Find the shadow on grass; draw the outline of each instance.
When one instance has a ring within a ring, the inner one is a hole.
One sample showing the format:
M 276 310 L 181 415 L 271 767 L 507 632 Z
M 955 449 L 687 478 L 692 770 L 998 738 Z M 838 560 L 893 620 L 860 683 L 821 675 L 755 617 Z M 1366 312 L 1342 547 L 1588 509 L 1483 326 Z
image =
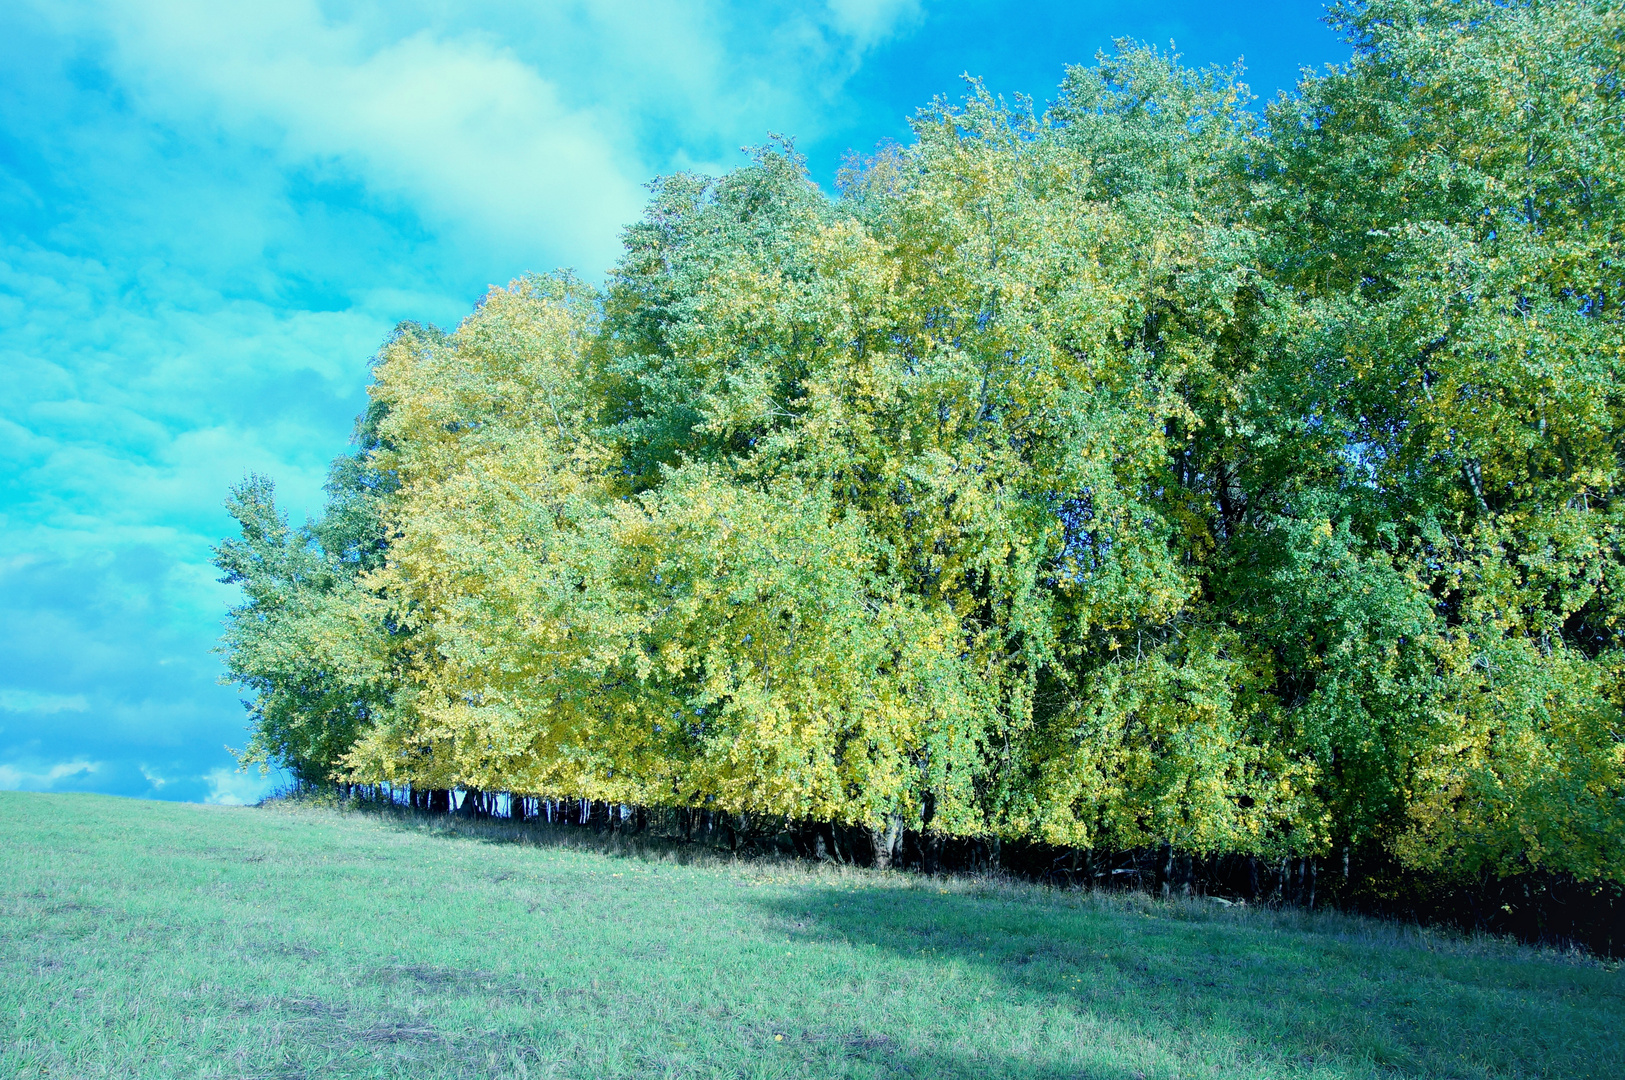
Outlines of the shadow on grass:
M 1446 932 L 1329 913 L 1224 908 L 1206 901 L 1162 901 L 1134 895 L 1058 893 L 1028 884 L 972 879 L 947 880 L 823 867 L 790 857 L 732 855 L 726 849 L 654 835 L 488 819 L 465 819 L 376 806 L 360 808 L 394 830 L 686 865 L 759 867 L 786 888 L 739 898 L 760 907 L 790 942 L 879 950 L 908 994 L 942 993 L 916 1016 L 939 1030 L 944 1017 L 999 1030 L 933 1043 L 904 1028 L 854 1028 L 826 1046 L 786 1036 L 828 1075 L 1125 1080 L 1180 1076 L 1286 1077 L 1625 1077 L 1625 978 L 1618 966 L 1570 960 L 1496 940 L 1463 939 Z
M 1092 1064 L 1057 1045 L 1068 1061 L 929 1058 L 908 1069 L 916 1075 L 994 1077 L 1216 1075 L 1625 1077 L 1625 978 L 1610 966 L 1566 961 L 1499 942 L 1454 941 L 1395 925 L 1331 915 L 1301 916 L 1264 911 L 1228 911 L 1204 904 L 1096 894 L 1064 896 L 995 886 L 982 890 L 808 888 L 787 896 L 759 899 L 792 941 L 868 946 L 890 954 L 926 985 L 960 986 L 950 967 L 998 988 L 995 1001 L 1040 1015 L 1070 1017 L 1075 1031 L 1117 1044 L 1143 1065 Z

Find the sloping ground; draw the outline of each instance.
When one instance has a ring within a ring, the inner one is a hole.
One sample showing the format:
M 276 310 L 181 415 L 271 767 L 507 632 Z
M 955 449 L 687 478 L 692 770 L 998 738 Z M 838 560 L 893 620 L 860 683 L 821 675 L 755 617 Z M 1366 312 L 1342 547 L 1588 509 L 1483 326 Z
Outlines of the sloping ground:
M 732 864 L 655 849 L 624 856 L 554 843 L 502 843 L 503 830 L 385 815 L 285 807 L 226 809 L 75 796 L 0 794 L 0 1077 L 321 1077 L 362 1076 L 1146 1078 L 1243 1077 L 1625 1077 L 1625 974 L 1615 965 L 1340 917 L 1048 892 L 1028 886 L 756 862 Z

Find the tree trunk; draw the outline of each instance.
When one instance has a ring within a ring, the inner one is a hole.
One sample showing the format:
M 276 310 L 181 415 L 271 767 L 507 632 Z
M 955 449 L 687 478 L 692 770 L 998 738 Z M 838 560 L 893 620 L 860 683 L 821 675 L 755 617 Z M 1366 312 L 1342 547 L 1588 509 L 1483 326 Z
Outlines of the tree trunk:
M 892 814 L 887 816 L 885 828 L 871 827 L 870 831 L 874 849 L 874 865 L 876 869 L 887 870 L 892 867 L 896 854 L 896 850 L 902 838 L 903 822 L 900 815 Z

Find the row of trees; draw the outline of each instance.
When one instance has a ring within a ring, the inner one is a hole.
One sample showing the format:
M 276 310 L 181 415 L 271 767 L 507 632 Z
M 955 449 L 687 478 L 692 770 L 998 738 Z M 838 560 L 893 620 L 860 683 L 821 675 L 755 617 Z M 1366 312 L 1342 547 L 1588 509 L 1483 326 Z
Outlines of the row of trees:
M 902 835 L 1020 839 L 1079 849 L 1153 848 L 1280 860 L 1355 850 L 1438 875 L 1553 873 L 1625 882 L 1624 355 L 1625 16 L 1617 3 L 1376 0 L 1331 8 L 1355 54 L 1255 115 L 1236 71 L 1187 69 L 1166 53 L 1131 45 L 1072 70 L 1046 109 L 973 91 L 920 112 L 911 142 L 851 163 L 827 198 L 785 142 L 724 177 L 663 177 L 603 289 L 561 272 L 492 291 L 454 333 L 405 324 L 380 352 L 355 454 L 334 464 L 324 518 L 291 528 L 262 478 L 237 487 L 229 504 L 243 531 L 218 547 L 218 565 L 245 590 L 225 638 L 230 676 L 250 690 L 253 739 L 242 760 L 281 763 L 303 779 L 482 790 L 864 826 L 889 850 Z

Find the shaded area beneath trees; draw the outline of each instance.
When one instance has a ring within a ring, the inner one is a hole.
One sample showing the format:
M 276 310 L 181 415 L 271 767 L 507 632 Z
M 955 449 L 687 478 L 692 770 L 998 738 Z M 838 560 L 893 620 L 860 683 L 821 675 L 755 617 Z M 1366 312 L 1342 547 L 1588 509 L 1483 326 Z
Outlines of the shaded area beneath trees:
M 877 949 L 899 958 L 995 976 L 1010 999 L 1140 1031 L 1146 1038 L 1190 1046 L 1226 1047 L 1238 1065 L 1273 1063 L 1359 1074 L 1368 1069 L 1399 1075 L 1592 1075 L 1618 1037 L 1604 1027 L 1557 1036 L 1554 1022 L 1575 972 L 1557 962 L 1547 971 L 1511 968 L 1506 945 L 1486 941 L 1480 953 L 1445 960 L 1425 936 L 1398 926 L 1320 916 L 1228 911 L 1205 902 L 1144 903 L 1132 928 L 1100 918 L 1087 899 L 1072 907 L 1002 895 L 911 889 L 877 891 L 857 898 L 849 889 L 825 889 L 763 903 L 786 922 L 792 942 L 837 942 Z M 1617 977 L 1597 969 L 1596 987 L 1625 1006 Z M 976 1075 L 970 1063 L 934 1063 L 946 1075 Z M 993 1062 L 976 1062 L 983 1074 L 1006 1075 Z M 1440 1030 L 1453 1033 L 1443 1045 L 1436 1038 Z
M 1249 856 L 1190 853 L 1167 846 L 1118 851 L 1063 848 L 1029 842 L 947 838 L 901 829 L 889 832 L 857 826 L 690 808 L 648 808 L 577 799 L 554 799 L 489 792 L 390 790 L 386 785 L 345 785 L 332 790 L 337 797 L 364 805 L 408 808 L 420 814 L 454 814 L 461 819 L 505 822 L 533 834 L 554 830 L 643 839 L 746 856 L 778 855 L 843 865 L 888 868 L 926 874 L 1004 874 L 1061 888 L 1129 892 L 1285 908 L 1326 909 L 1512 937 L 1524 942 L 1559 948 L 1581 948 L 1603 956 L 1625 956 L 1625 888 L 1611 882 L 1583 883 L 1568 875 L 1543 873 L 1455 882 L 1409 872 L 1379 850 L 1369 849 L 1342 859 L 1290 859 L 1271 863 Z

